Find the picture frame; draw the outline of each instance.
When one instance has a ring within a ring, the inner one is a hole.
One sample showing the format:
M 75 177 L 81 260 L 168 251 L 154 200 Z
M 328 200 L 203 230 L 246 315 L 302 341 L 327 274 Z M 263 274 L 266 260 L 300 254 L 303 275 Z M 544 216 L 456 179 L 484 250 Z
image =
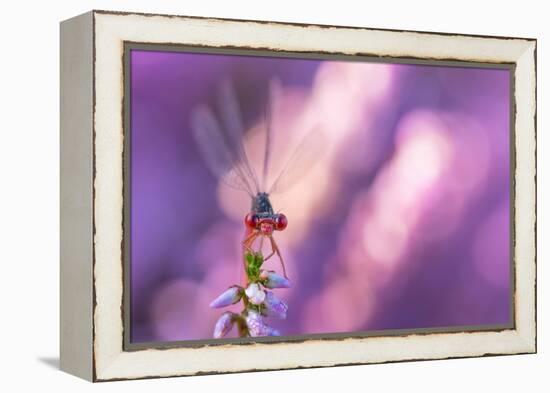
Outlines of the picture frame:
M 537 345 L 536 314 L 536 39 L 301 24 L 100 11 L 92 11 L 61 23 L 61 90 L 61 150 L 60 364 L 62 370 L 90 381 L 103 381 L 361 364 L 535 353 Z M 128 87 L 129 51 L 137 48 L 223 54 L 243 54 L 320 59 L 331 58 L 388 63 L 490 67 L 509 70 L 511 78 L 510 116 L 511 240 L 511 324 L 499 327 L 443 328 L 334 334 L 300 335 L 291 337 L 230 339 L 217 342 L 209 341 L 134 344 L 130 342 L 129 223 L 129 126 Z

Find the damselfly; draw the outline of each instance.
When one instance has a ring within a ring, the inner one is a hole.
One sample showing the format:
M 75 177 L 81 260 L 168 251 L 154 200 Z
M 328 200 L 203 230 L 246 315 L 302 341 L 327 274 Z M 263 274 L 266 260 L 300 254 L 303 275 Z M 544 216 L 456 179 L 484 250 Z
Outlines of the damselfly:
M 274 231 L 282 231 L 287 227 L 288 221 L 285 215 L 274 211 L 270 198 L 273 193 L 283 191 L 292 186 L 319 156 L 322 143 L 317 127 L 307 132 L 288 157 L 286 163 L 282 165 L 274 178 L 270 180 L 270 169 L 272 154 L 273 123 L 272 119 L 274 103 L 281 98 L 282 87 L 277 80 L 270 81 L 267 103 L 263 112 L 264 120 L 262 130 L 265 134 L 263 150 L 263 162 L 261 166 L 261 178 L 253 167 L 246 151 L 244 142 L 245 132 L 237 97 L 231 83 L 226 80 L 220 86 L 217 105 L 213 107 L 202 105 L 196 108 L 192 115 L 192 125 L 194 136 L 200 151 L 211 172 L 228 186 L 246 192 L 251 199 L 251 208 L 244 220 L 247 230 L 243 245 L 247 251 L 253 253 L 254 242 L 259 238 L 262 245 L 264 239 L 268 239 L 271 246 L 271 253 L 263 260 L 267 260 L 274 255 L 278 255 L 285 278 L 287 276 L 283 258 L 273 235 Z

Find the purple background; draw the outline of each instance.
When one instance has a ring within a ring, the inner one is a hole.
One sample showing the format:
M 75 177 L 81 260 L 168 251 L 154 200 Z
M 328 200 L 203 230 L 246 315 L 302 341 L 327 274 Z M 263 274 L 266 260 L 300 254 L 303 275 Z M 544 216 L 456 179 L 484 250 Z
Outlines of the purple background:
M 289 227 L 276 235 L 294 287 L 276 293 L 289 303 L 288 319 L 271 323 L 285 335 L 470 325 L 506 324 L 510 322 L 509 250 L 510 246 L 509 70 L 306 60 L 132 50 L 131 59 L 131 342 L 209 339 L 220 311 L 210 309 L 207 304 L 226 288 L 239 282 L 242 221 L 250 202 L 247 195 L 228 188 L 211 175 L 199 154 L 190 130 L 190 112 L 199 103 L 214 102 L 219 84 L 228 77 L 235 85 L 247 129 L 258 125 L 266 94 L 268 80 L 276 75 L 283 85 L 282 103 L 274 114 L 274 135 L 278 137 L 280 152 L 300 130 L 320 125 L 327 147 L 318 164 L 302 175 L 299 185 L 272 198 L 275 209 L 288 215 Z M 247 138 L 247 149 L 258 151 L 260 142 Z

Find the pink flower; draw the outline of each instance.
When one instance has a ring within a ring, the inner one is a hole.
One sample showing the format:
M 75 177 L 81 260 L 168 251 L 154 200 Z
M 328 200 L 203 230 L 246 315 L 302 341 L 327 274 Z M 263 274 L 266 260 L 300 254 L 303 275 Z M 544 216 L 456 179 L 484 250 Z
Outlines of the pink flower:
M 274 336 L 278 336 L 281 334 L 277 330 L 272 328 L 265 324 L 263 317 L 257 312 L 249 309 L 246 319 L 246 323 L 251 337 Z
M 214 330 L 213 337 L 218 338 L 224 337 L 226 334 L 230 332 L 234 324 L 237 315 L 233 313 L 229 312 L 224 312 L 220 317 L 216 323 Z
M 276 329 L 272 328 L 268 326 L 267 327 L 267 336 L 279 336 L 282 334 Z
M 267 271 L 264 270 L 260 273 L 260 277 L 263 281 L 263 285 L 267 288 L 271 289 L 278 288 L 290 288 L 291 285 L 289 280 L 273 271 Z
M 243 288 L 235 285 L 229 288 L 220 295 L 214 300 L 210 304 L 210 308 L 220 308 L 225 307 L 238 302 L 241 298 L 243 294 Z
M 248 298 L 248 299 L 252 304 L 257 305 L 262 304 L 265 299 L 266 295 L 265 291 L 261 289 L 260 285 L 256 283 L 252 283 L 246 288 L 245 293 Z
M 265 308 L 265 316 L 275 317 L 281 319 L 286 319 L 287 314 L 288 306 L 285 302 L 276 297 L 272 292 L 267 292 L 264 302 Z

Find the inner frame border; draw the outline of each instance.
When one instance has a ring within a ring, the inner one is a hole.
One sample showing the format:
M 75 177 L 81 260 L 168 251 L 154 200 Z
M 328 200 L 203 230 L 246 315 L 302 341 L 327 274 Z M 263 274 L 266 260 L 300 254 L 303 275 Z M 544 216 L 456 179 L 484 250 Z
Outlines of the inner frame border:
M 516 261 L 514 249 L 516 235 L 515 226 L 515 198 L 516 142 L 515 117 L 516 111 L 515 80 L 516 64 L 511 62 L 485 62 L 407 57 L 380 56 L 364 54 L 353 55 L 331 52 L 312 52 L 284 51 L 271 49 L 228 46 L 223 47 L 169 43 L 155 43 L 123 41 L 123 76 L 123 161 L 123 229 L 122 252 L 123 293 L 121 310 L 123 322 L 123 351 L 133 351 L 151 349 L 194 348 L 228 345 L 245 345 L 257 343 L 299 343 L 311 340 L 340 340 L 350 338 L 385 337 L 402 337 L 440 333 L 498 332 L 516 329 L 515 274 Z M 446 327 L 378 330 L 357 332 L 329 333 L 294 335 L 270 337 L 188 340 L 132 343 L 130 339 L 131 311 L 131 161 L 131 54 L 132 50 L 243 56 L 249 56 L 297 59 L 343 61 L 374 63 L 420 65 L 428 66 L 496 69 L 508 70 L 510 81 L 509 138 L 510 160 L 510 237 L 509 241 L 510 253 L 509 269 L 510 291 L 510 322 L 506 324 L 452 326 Z

